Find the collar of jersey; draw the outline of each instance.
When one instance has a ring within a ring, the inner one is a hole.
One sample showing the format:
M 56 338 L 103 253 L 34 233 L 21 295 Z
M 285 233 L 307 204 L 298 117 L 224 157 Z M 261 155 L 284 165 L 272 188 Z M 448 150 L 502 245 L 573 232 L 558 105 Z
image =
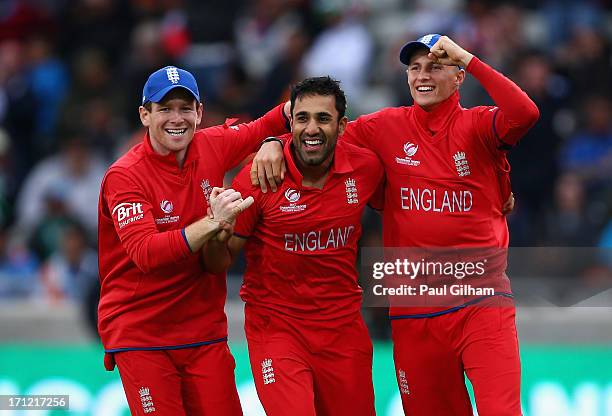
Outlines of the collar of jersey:
M 339 138 L 336 144 L 333 162 L 330 171 L 330 176 L 337 173 L 340 174 L 351 172 L 353 169 L 347 154 L 345 153 L 341 138 Z M 287 166 L 287 169 L 289 173 L 295 181 L 295 183 L 301 185 L 303 177 L 296 165 L 294 159 L 291 149 L 292 139 L 290 135 L 284 146 L 284 154 Z
M 151 139 L 147 131 L 143 140 L 145 151 L 148 157 L 154 160 L 162 166 L 172 170 L 178 170 L 179 166 L 174 153 L 170 153 L 167 155 L 161 155 L 155 152 L 151 144 Z M 199 155 L 197 147 L 194 143 L 198 136 L 198 132 L 196 132 L 192 141 L 187 149 L 185 161 L 183 165 L 183 168 L 198 158 Z
M 418 105 L 414 105 L 416 118 L 423 128 L 432 133 L 435 134 L 441 131 L 446 123 L 449 119 L 448 116 L 459 108 L 459 94 L 457 90 L 451 96 L 439 104 L 433 109 L 429 111 L 426 111 Z

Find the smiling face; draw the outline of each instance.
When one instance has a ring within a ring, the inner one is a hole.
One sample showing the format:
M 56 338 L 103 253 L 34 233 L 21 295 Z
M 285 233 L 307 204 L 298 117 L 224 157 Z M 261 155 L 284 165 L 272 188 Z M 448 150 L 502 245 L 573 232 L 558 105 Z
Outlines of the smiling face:
M 428 51 L 425 48 L 421 51 L 415 52 L 411 58 L 407 70 L 408 82 L 411 94 L 415 103 L 427 111 L 431 110 L 438 104 L 445 100 L 449 97 L 459 88 L 465 77 L 465 72 L 455 66 L 442 65 L 433 62 L 428 56 Z
M 140 106 L 139 111 L 142 124 L 148 128 L 152 146 L 156 153 L 163 155 L 177 153 L 177 160 L 182 161 L 196 129 L 202 118 L 202 104 L 197 102 L 192 94 L 182 88 L 176 88 L 167 93 L 159 103 L 151 103 L 150 109 Z
M 293 110 L 291 123 L 293 138 L 293 144 L 298 164 L 305 166 L 317 166 L 333 158 L 337 137 L 343 133 L 347 123 L 346 117 L 340 118 L 335 104 L 335 96 L 314 94 L 301 96 L 296 99 Z

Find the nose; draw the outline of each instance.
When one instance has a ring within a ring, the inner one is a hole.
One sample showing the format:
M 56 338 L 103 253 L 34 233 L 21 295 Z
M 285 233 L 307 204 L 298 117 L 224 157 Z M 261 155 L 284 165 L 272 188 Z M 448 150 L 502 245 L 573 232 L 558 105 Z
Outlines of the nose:
M 319 130 L 318 122 L 314 119 L 316 118 L 311 118 L 306 125 L 305 129 L 305 133 L 308 135 L 314 135 L 318 134 Z
M 170 116 L 169 121 L 175 123 L 181 123 L 183 119 L 180 110 L 171 110 L 170 112 Z
M 417 78 L 417 79 L 421 80 L 430 78 L 430 73 L 427 69 L 423 68 L 422 68 L 418 71 Z

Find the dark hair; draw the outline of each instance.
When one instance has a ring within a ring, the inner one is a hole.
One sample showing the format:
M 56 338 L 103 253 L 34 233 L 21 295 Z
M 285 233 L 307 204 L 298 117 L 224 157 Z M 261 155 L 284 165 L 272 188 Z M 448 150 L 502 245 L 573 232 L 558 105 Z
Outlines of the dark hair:
M 340 82 L 329 77 L 328 75 L 324 77 L 315 77 L 307 78 L 295 85 L 291 89 L 291 115 L 293 112 L 297 98 L 314 95 L 331 96 L 335 96 L 335 107 L 339 114 L 339 119 L 344 117 L 346 109 L 346 98 L 344 93 L 340 86 Z

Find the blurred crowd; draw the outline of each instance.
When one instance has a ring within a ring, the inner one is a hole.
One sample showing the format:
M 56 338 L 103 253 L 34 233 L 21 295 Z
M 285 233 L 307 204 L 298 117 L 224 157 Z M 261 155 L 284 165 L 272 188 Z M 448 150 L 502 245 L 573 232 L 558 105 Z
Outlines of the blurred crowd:
M 400 45 L 427 33 L 443 33 L 518 83 L 537 104 L 542 115 L 539 122 L 510 154 L 516 208 L 509 218 L 512 245 L 612 247 L 612 1 L 601 0 L 495 1 L 475 0 L 1 0 L 0 5 L 0 299 L 27 297 L 51 303 L 89 299 L 97 290 L 96 228 L 99 184 L 107 165 L 143 137 L 137 111 L 143 84 L 150 72 L 171 63 L 194 72 L 205 101 L 204 125 L 220 124 L 229 115 L 245 121 L 259 116 L 275 104 L 288 98 L 288 85 L 306 76 L 329 74 L 340 80 L 347 94 L 350 119 L 386 106 L 411 105 L 404 69 L 397 58 Z M 493 103 L 477 82 L 469 76 L 460 92 L 464 107 Z M 380 220 L 370 211 L 363 242 L 367 245 L 380 245 Z

